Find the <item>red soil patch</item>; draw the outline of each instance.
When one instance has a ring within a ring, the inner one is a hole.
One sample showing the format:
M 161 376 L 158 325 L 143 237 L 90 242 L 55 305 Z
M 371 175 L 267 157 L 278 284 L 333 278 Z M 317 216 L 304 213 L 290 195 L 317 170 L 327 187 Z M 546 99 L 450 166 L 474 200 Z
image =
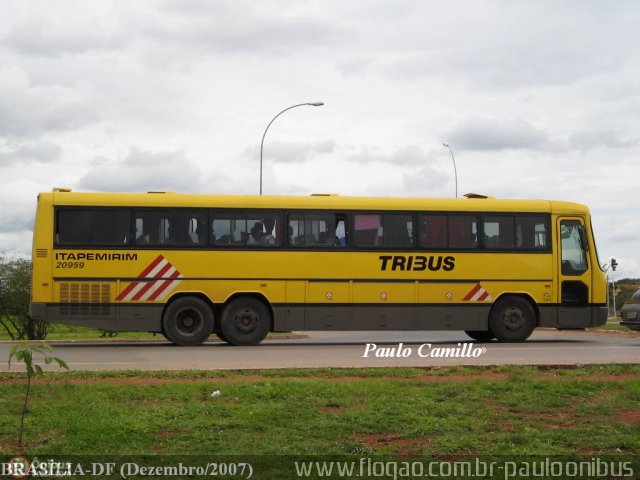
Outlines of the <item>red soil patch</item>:
M 640 423 L 640 409 L 636 409 L 638 410 L 632 410 L 621 412 L 618 417 L 620 421 L 627 424 L 632 423 Z
M 398 451 L 404 452 L 409 451 L 418 451 L 424 447 L 429 445 L 434 441 L 433 437 L 406 438 L 397 433 L 374 433 L 376 434 L 360 435 L 356 435 L 354 439 L 371 447 L 384 447 L 389 446 L 394 448 Z
M 320 406 L 319 409 L 321 412 L 330 413 L 335 413 L 333 414 L 339 413 L 345 410 L 345 407 L 334 405 L 326 405 L 324 406 Z

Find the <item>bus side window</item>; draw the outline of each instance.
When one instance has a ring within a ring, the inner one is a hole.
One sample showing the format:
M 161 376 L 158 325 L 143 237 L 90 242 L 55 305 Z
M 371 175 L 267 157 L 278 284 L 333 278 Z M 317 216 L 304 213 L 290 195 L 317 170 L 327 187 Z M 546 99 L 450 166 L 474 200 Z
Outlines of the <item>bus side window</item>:
M 205 226 L 204 213 L 193 211 L 179 211 L 177 210 L 170 213 L 165 217 L 168 224 L 168 237 L 165 239 L 167 244 L 173 246 L 190 246 L 203 245 L 207 239 L 204 238 Z M 202 239 L 199 230 L 203 232 Z
M 60 210 L 57 214 L 57 240 L 59 244 L 89 244 L 91 237 L 91 210 Z
M 562 258 L 561 269 L 563 275 L 581 275 L 588 270 L 588 266 L 586 252 L 582 245 L 581 236 L 581 231 L 583 232 L 582 224 L 576 220 L 563 220 L 561 224 L 561 246 Z
M 485 248 L 494 249 L 513 249 L 515 244 L 514 241 L 514 216 L 510 215 L 493 215 L 491 216 L 485 216 L 483 220 L 484 242 Z
M 421 247 L 432 248 L 446 248 L 448 243 L 447 234 L 447 215 L 421 215 L 419 218 L 420 233 L 419 231 L 420 245 Z
M 449 238 L 449 248 L 477 248 L 477 217 L 468 215 L 450 215 L 448 232 Z
M 152 212 L 136 212 L 135 223 L 136 227 L 135 240 L 137 245 L 157 245 L 159 242 L 160 218 Z
M 338 214 L 340 215 L 336 215 L 335 242 L 336 246 L 345 247 L 348 243 L 346 227 L 346 215 L 342 215 Z
M 360 214 L 354 216 L 355 236 L 355 246 L 368 247 L 378 246 L 383 232 L 382 229 L 381 215 L 364 214 Z
M 254 212 L 242 212 L 234 213 L 213 211 L 211 216 L 210 245 L 222 246 L 250 247 L 259 246 L 272 246 L 281 244 L 281 240 L 278 236 L 282 218 L 277 213 Z
M 384 228 L 383 245 L 386 247 L 391 247 L 404 248 L 413 246 L 413 218 L 411 215 L 403 214 L 385 214 L 383 217 L 383 224 Z
M 300 246 L 330 247 L 345 246 L 347 241 L 346 222 L 346 214 L 324 213 L 292 213 L 288 215 L 287 228 L 287 245 Z
M 546 249 L 548 246 L 547 235 L 548 231 L 546 217 L 532 216 L 516 216 L 516 247 L 524 249 Z

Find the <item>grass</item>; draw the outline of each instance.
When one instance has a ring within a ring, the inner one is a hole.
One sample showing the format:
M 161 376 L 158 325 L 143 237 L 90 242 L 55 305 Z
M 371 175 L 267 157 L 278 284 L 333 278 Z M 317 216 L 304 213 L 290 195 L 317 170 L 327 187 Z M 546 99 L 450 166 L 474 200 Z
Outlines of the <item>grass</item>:
M 49 324 L 47 332 L 47 341 L 64 340 L 96 340 L 112 338 L 121 339 L 145 339 L 150 340 L 155 339 L 164 341 L 164 337 L 160 334 L 154 335 L 155 334 L 144 332 L 119 332 L 116 336 L 111 337 L 103 331 L 97 329 L 82 327 L 70 326 L 58 324 Z M 11 339 L 4 330 L 0 330 L 0 341 L 10 341 Z
M 621 317 L 613 317 L 608 319 L 607 323 L 604 325 L 593 330 L 601 330 L 612 331 L 631 332 L 635 332 L 624 325 L 620 325 Z
M 164 335 L 144 332 L 119 332 L 115 334 L 106 333 L 102 330 L 84 327 L 70 326 L 58 324 L 50 324 L 48 328 L 47 341 L 79 341 L 83 340 L 98 341 L 138 340 L 149 341 L 165 341 Z M 620 317 L 609 319 L 608 323 L 593 330 L 595 331 L 602 330 L 610 331 L 633 332 L 626 327 L 619 325 Z M 290 333 L 272 333 L 268 336 L 272 338 L 280 338 L 290 336 Z M 0 341 L 9 341 L 11 340 L 4 330 L 0 330 Z M 211 338 L 214 340 L 218 339 L 214 334 Z
M 34 383 L 25 436 L 29 454 L 117 455 L 122 454 L 215 454 L 416 455 L 638 454 L 640 450 L 640 366 L 630 366 L 596 366 L 570 369 L 526 367 L 462 367 L 431 369 L 326 369 L 225 372 L 147 372 L 47 374 Z M 19 374 L 0 374 L 0 455 L 15 452 L 16 431 L 24 385 Z M 222 395 L 212 398 L 211 393 L 219 389 Z
M 84 340 L 95 341 L 139 340 L 146 341 L 166 341 L 165 337 L 160 333 L 155 334 L 146 332 L 120 332 L 112 333 L 97 329 L 75 326 L 70 326 L 59 324 L 49 324 L 46 341 L 80 341 Z M 270 333 L 268 338 L 280 338 L 290 336 L 290 332 L 283 332 L 279 333 Z M 0 330 L 0 341 L 11 341 L 11 339 L 4 330 Z M 211 340 L 217 340 L 216 336 L 212 335 Z

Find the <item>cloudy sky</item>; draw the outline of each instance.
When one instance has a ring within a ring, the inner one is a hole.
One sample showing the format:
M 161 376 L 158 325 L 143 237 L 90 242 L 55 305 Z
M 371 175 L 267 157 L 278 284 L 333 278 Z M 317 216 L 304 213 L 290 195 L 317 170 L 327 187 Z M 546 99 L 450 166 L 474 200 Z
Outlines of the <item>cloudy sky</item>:
M 269 129 L 264 148 L 264 194 L 307 194 L 318 192 L 364 195 L 452 197 L 455 189 L 451 157 L 441 142 L 450 142 L 458 165 L 458 191 L 483 193 L 506 198 L 546 198 L 582 202 L 591 206 L 601 260 L 615 256 L 621 264 L 615 277 L 640 276 L 640 181 L 640 4 L 635 1 L 514 1 L 330 0 L 314 1 L 172 0 L 140 1 L 3 0 L 0 23 L 0 252 L 29 254 L 36 194 L 60 185 L 89 191 L 143 191 L 163 189 L 200 193 L 258 193 L 260 141 L 266 125 L 280 110 L 298 103 L 324 101 L 324 107 L 300 107 L 282 114 Z

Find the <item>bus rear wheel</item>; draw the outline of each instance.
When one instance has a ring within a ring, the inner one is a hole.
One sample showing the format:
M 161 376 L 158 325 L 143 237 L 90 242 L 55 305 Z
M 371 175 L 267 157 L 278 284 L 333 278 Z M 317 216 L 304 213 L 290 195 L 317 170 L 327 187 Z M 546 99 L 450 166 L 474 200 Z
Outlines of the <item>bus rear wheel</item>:
M 162 321 L 163 333 L 168 340 L 178 345 L 187 346 L 200 345 L 207 339 L 212 332 L 214 323 L 213 311 L 205 301 L 196 297 L 181 297 L 170 303 L 164 312 Z
M 270 313 L 264 303 L 257 299 L 250 297 L 240 297 L 231 301 L 225 308 L 222 315 L 221 326 L 221 332 L 228 342 L 234 345 L 257 345 L 264 339 L 270 330 L 271 320 Z
M 536 325 L 536 316 L 532 306 L 528 301 L 523 298 L 514 296 L 510 296 L 501 299 L 495 302 L 491 310 L 489 321 L 491 331 L 500 342 L 521 342 L 526 340 L 532 333 Z
M 230 343 L 229 342 L 222 331 L 220 323 L 220 321 L 216 321 L 214 326 L 213 333 L 222 341 L 226 343 Z
M 476 331 L 466 330 L 465 333 L 471 338 L 477 341 L 482 342 L 488 342 L 494 339 L 495 335 L 490 331 Z

